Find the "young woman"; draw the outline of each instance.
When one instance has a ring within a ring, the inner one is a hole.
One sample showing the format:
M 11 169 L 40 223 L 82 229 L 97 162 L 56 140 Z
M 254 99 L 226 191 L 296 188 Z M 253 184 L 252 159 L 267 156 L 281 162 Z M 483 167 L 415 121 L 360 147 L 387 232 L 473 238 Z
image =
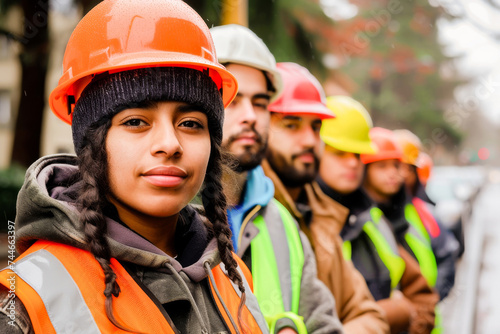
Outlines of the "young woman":
M 194 11 L 180 0 L 116 1 L 105 0 L 82 19 L 69 40 L 64 58 L 63 75 L 50 97 L 50 105 L 55 114 L 72 125 L 73 139 L 77 156 L 58 155 L 41 158 L 30 167 L 18 199 L 16 226 L 17 249 L 21 255 L 11 266 L 0 273 L 0 332 L 5 333 L 244 333 L 266 332 L 267 328 L 247 281 L 248 271 L 232 254 L 230 232 L 225 215 L 226 203 L 221 187 L 221 156 L 220 149 L 224 108 L 236 94 L 236 80 L 216 61 L 213 43 L 205 23 Z M 201 187 L 206 216 L 203 220 L 188 204 Z

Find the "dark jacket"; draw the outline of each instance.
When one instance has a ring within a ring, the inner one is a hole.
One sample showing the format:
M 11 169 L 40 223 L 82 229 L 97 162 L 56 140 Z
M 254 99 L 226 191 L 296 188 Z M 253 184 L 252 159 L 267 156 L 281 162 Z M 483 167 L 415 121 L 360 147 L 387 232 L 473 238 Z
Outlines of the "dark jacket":
M 228 331 L 211 294 L 206 270 L 202 266 L 207 260 L 212 268 L 220 264 L 220 259 L 216 239 L 210 237 L 201 217 L 188 206 L 181 213 L 176 232 L 176 244 L 178 255 L 175 260 L 119 221 L 113 207 L 107 208 L 108 238 L 112 257 L 116 259 L 149 290 L 163 307 L 172 320 L 176 328 L 183 333 L 216 333 Z M 83 229 L 78 220 L 79 214 L 73 204 L 76 192 L 80 185 L 77 176 L 76 157 L 68 155 L 56 155 L 42 158 L 33 164 L 27 171 L 25 182 L 18 196 L 16 224 L 17 251 L 22 253 L 37 240 L 48 240 L 87 250 Z M 3 288 L 0 292 L 0 333 L 30 333 L 31 322 L 19 300 L 15 303 L 18 310 L 15 327 L 9 325 L 5 306 L 8 291 Z M 251 292 L 247 290 L 247 300 L 257 301 Z M 166 261 L 170 263 L 174 270 L 169 270 L 165 266 Z M 263 316 L 259 313 L 260 321 L 264 322 Z
M 456 271 L 455 264 L 458 257 L 459 243 L 451 232 L 436 219 L 440 232 L 438 236 L 433 236 L 430 232 L 431 247 L 436 259 L 438 274 L 435 288 L 439 291 L 440 300 L 446 297 L 454 284 Z M 393 225 L 396 236 L 401 243 L 409 253 L 416 257 L 406 242 L 404 236 L 408 228 L 409 224 L 405 217 L 405 206 L 412 203 L 412 197 L 406 192 L 403 186 L 398 193 L 392 197 L 391 204 L 385 204 L 379 203 L 378 206 Z M 420 197 L 429 203 L 430 210 L 433 211 L 433 207 L 430 200 L 427 196 L 423 196 L 422 192 L 418 192 Z
M 417 263 L 401 246 L 397 251 L 399 255 L 405 262 L 405 270 L 398 286 L 404 296 L 397 298 L 392 298 L 391 280 L 388 269 L 377 254 L 377 250 L 368 236 L 363 230 L 363 226 L 370 218 L 369 210 L 376 204 L 360 189 L 348 195 L 341 195 L 326 185 L 322 179 L 318 177 L 317 182 L 326 195 L 343 205 L 349 210 L 349 215 L 341 232 L 342 239 L 351 241 L 352 249 L 352 260 L 355 266 L 364 276 L 368 286 L 378 304 L 385 312 L 391 327 L 391 333 L 397 333 L 407 330 L 411 333 L 430 333 L 434 324 L 434 307 L 438 300 L 438 296 L 428 285 L 425 279 L 421 274 Z

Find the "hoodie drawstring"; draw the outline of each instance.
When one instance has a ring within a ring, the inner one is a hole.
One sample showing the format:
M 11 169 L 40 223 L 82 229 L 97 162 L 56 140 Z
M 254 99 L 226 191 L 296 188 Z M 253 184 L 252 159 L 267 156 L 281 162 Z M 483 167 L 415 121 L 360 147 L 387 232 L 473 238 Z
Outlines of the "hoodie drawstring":
M 209 332 L 208 328 L 203 319 L 200 311 L 199 308 L 198 308 L 189 288 L 184 280 L 173 266 L 168 262 L 165 263 L 165 264 L 167 268 L 171 271 L 174 278 L 183 287 L 187 293 L 189 300 L 195 311 L 196 316 L 198 319 L 202 327 L 202 334 L 208 334 Z
M 220 294 L 217 288 L 214 277 L 213 278 L 212 270 L 210 266 L 210 264 L 207 260 L 207 262 L 204 262 L 204 268 L 209 278 L 215 292 L 225 311 L 229 318 L 232 325 L 236 332 L 236 334 L 240 334 L 239 330 L 231 315 Z

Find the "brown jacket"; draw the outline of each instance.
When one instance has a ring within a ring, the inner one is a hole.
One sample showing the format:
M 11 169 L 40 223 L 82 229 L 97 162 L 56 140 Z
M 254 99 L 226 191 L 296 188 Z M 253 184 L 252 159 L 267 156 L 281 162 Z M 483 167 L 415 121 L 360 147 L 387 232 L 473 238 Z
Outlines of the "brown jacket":
M 265 160 L 262 165 L 267 176 L 271 178 L 275 186 L 275 198 L 285 206 L 295 217 L 310 240 L 315 252 L 318 270 L 318 276 L 328 287 L 335 297 L 338 316 L 343 324 L 345 333 L 351 334 L 368 333 L 389 333 L 389 326 L 383 312 L 376 304 L 362 276 L 354 267 L 351 262 L 344 260 L 342 252 L 342 241 L 339 235 L 348 213 L 347 209 L 331 199 L 323 193 L 317 184 L 313 183 L 305 186 L 310 206 L 312 210 L 312 219 L 308 228 L 301 214 L 281 181 Z

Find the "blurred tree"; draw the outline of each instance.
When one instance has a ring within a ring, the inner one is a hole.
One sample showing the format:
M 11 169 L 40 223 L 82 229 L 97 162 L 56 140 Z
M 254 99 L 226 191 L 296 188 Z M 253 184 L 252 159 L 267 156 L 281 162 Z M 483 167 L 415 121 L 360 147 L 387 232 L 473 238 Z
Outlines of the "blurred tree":
M 443 119 L 443 105 L 453 99 L 453 90 L 458 85 L 458 81 L 442 79 L 440 68 L 449 61 L 443 54 L 437 38 L 436 22 L 442 11 L 438 8 L 431 6 L 427 0 L 400 2 L 388 0 L 352 0 L 351 3 L 358 6 L 359 12 L 357 16 L 349 20 L 337 22 L 337 34 L 344 36 L 337 45 L 335 53 L 342 64 L 342 71 L 350 76 L 360 87 L 353 95 L 370 108 L 376 125 L 392 128 L 408 128 L 424 140 L 433 140 L 436 132 L 442 133 L 448 138 L 446 145 L 452 149 L 461 140 L 461 133 Z
M 292 61 L 304 65 L 320 78 L 324 79 L 327 75 L 325 66 L 323 65 L 322 58 L 324 54 L 332 50 L 330 36 L 334 21 L 325 14 L 318 1 L 314 0 L 248 0 L 249 28 L 262 38 L 275 56 L 277 61 Z M 208 27 L 221 25 L 220 19 L 222 8 L 229 3 L 223 0 L 185 0 L 206 20 Z
M 28 166 L 38 158 L 40 153 L 40 144 L 41 127 L 45 102 L 45 81 L 48 64 L 49 45 L 48 32 L 48 0 L 40 0 L 36 1 L 24 0 L 18 1 L 0 0 L 1 15 L 5 15 L 9 7 L 16 4 L 22 8 L 24 17 L 22 36 L 17 36 L 3 26 L 0 32 L 20 43 L 22 47 L 19 57 L 21 65 L 22 76 L 21 81 L 21 98 L 14 131 L 14 139 L 11 162 L 24 166 Z

